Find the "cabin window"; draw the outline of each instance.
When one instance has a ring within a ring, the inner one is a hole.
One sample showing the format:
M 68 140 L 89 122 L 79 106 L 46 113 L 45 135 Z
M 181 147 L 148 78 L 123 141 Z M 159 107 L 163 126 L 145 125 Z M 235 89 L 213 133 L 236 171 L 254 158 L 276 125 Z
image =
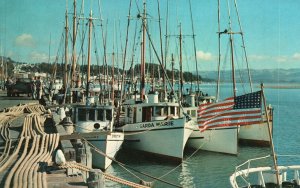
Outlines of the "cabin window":
M 171 107 L 171 114 L 174 115 L 175 115 L 175 107 Z
M 190 110 L 187 110 L 187 114 L 190 115 L 191 115 L 191 114 Z
M 161 107 L 156 107 L 155 109 L 154 116 L 161 116 L 161 113 L 163 108 Z
M 104 110 L 102 109 L 98 109 L 97 112 L 97 120 L 104 121 Z
M 167 116 L 168 114 L 168 107 L 166 106 L 167 107 L 163 107 L 162 112 L 162 116 Z
M 106 111 L 106 120 L 111 121 L 112 119 L 112 111 L 113 110 L 109 109 L 107 110 Z
M 78 114 L 77 112 L 78 116 L 78 121 L 86 121 L 87 119 L 87 110 L 85 109 L 78 109 Z
M 192 117 L 196 117 L 196 110 L 191 110 L 191 115 Z
M 89 112 L 89 120 L 90 120 L 94 121 L 95 119 L 95 110 L 93 109 L 89 109 L 88 114 Z
M 151 121 L 152 108 L 150 107 L 145 107 L 144 109 L 143 107 L 142 120 L 143 122 L 147 121 Z

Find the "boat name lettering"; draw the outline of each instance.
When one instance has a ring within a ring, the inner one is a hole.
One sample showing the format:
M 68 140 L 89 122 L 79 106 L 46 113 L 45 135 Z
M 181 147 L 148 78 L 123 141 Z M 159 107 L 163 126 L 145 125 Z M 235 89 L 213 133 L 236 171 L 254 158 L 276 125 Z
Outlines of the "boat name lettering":
M 166 122 L 162 122 L 156 123 L 156 126 L 174 126 L 174 125 L 173 121 L 164 121 Z
M 146 123 L 144 124 L 140 124 L 140 128 L 147 128 L 154 127 L 154 124 L 152 123 Z

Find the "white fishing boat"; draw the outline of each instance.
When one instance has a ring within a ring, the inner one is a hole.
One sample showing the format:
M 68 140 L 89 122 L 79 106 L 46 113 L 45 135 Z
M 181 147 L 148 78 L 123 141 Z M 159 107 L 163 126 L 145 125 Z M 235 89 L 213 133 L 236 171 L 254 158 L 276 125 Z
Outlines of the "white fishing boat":
M 117 153 L 121 147 L 124 140 L 124 134 L 121 132 L 116 132 L 114 129 L 114 106 L 111 103 L 103 104 L 98 105 L 94 104 L 88 105 L 77 105 L 73 106 L 73 119 L 76 126 L 76 133 L 100 133 L 97 135 L 93 134 L 93 136 L 84 138 L 104 154 L 100 154 L 92 149 L 92 165 L 98 168 L 105 169 L 109 167 L 112 162 L 110 158 L 114 158 Z
M 141 101 L 137 101 L 133 99 L 126 101 L 123 105 L 125 111 L 124 126 L 120 128 L 124 133 L 126 142 L 123 146 L 149 153 L 162 157 L 170 159 L 174 161 L 181 162 L 183 158 L 183 153 L 185 145 L 194 128 L 192 121 L 186 116 L 180 116 L 180 107 L 178 102 L 174 100 L 165 102 L 159 102 L 158 97 L 158 93 L 147 94 L 147 100 Z
M 75 124 L 77 133 L 93 133 L 93 136 L 86 136 L 85 139 L 89 142 L 101 152 L 92 150 L 92 165 L 98 168 L 105 169 L 109 167 L 112 162 L 111 158 L 114 158 L 121 146 L 124 140 L 124 134 L 121 132 L 116 132 L 114 129 L 114 109 L 115 107 L 113 102 L 114 100 L 114 91 L 112 88 L 112 95 L 105 99 L 103 95 L 100 99 L 97 97 L 91 94 L 96 92 L 91 92 L 90 88 L 91 82 L 90 78 L 91 50 L 91 40 L 92 20 L 94 19 L 92 16 L 92 10 L 88 19 L 89 30 L 88 51 L 88 65 L 86 89 L 86 104 L 78 105 L 72 105 L 73 116 L 72 117 Z M 99 133 L 99 135 L 95 135 L 95 133 Z M 101 91 L 106 93 L 106 90 Z
M 186 100 L 188 107 L 183 107 L 185 113 L 191 117 L 194 124 L 195 128 L 189 138 L 187 143 L 187 147 L 197 150 L 199 149 L 209 151 L 236 155 L 238 152 L 238 138 L 237 138 L 239 130 L 239 126 L 221 127 L 208 128 L 202 132 L 198 126 L 198 112 L 199 108 L 195 104 L 195 95 L 188 95 Z M 210 103 L 214 101 L 214 97 L 210 97 L 206 96 L 205 100 L 201 100 L 200 103 Z

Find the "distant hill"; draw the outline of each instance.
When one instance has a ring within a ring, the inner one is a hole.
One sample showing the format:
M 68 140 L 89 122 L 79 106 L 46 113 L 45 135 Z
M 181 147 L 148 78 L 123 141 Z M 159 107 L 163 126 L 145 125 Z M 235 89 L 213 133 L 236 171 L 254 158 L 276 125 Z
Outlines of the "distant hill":
M 267 83 L 300 83 L 300 69 L 263 69 L 259 70 L 255 69 L 251 69 L 252 81 L 254 83 L 262 83 L 260 82 Z M 201 76 L 204 78 L 213 79 L 213 80 L 217 80 L 217 71 L 204 71 L 206 72 L 201 72 Z M 248 75 L 246 70 L 241 70 L 243 71 L 236 71 L 236 78 L 237 82 L 240 82 L 242 76 L 244 82 L 247 82 L 247 75 Z M 227 70 L 229 71 L 223 71 L 221 74 L 221 80 L 224 82 L 231 82 L 231 71 Z

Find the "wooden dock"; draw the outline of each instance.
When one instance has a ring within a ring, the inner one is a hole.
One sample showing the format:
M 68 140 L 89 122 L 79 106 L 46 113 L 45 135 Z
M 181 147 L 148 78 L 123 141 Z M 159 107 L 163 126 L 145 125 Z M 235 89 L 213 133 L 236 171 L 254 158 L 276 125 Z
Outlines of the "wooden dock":
M 100 188 L 105 187 L 105 181 L 113 181 L 118 183 L 127 187 L 146 188 L 147 186 L 142 185 L 132 182 L 104 173 L 99 169 L 92 169 L 91 158 L 91 152 L 87 151 L 88 145 L 81 142 L 80 137 L 87 137 L 90 135 L 84 135 L 70 134 L 66 131 L 66 127 L 62 124 L 56 123 L 60 121 L 58 115 L 53 113 L 49 110 L 46 110 L 44 106 L 28 100 L 27 104 L 10 107 L 3 105 L 1 106 L 5 108 L 0 111 L 0 187 L 41 187 L 58 188 L 62 187 L 95 188 Z M 55 154 L 58 149 L 62 150 L 66 161 L 64 164 L 56 165 L 55 158 Z M 8 105 L 14 105 L 17 101 L 6 101 Z

